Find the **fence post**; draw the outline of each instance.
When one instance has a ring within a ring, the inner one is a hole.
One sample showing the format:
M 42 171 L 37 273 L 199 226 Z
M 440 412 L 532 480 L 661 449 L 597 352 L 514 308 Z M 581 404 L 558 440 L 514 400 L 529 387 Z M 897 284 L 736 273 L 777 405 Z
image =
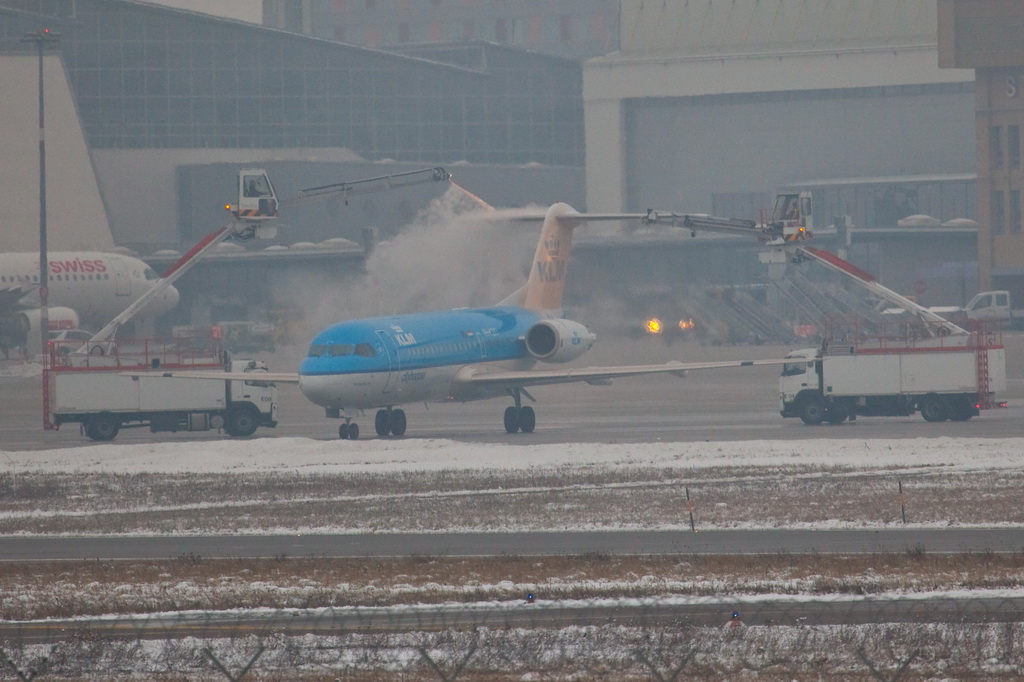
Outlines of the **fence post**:
M 906 524 L 905 501 L 905 496 L 903 491 L 902 482 L 900 479 L 898 482 L 898 488 L 899 492 L 898 496 L 898 500 L 901 510 L 902 523 L 905 525 Z
M 693 504 L 689 493 L 688 486 L 684 489 L 686 493 L 687 507 L 689 515 L 689 519 L 691 530 L 692 532 L 696 533 L 694 517 L 693 510 Z

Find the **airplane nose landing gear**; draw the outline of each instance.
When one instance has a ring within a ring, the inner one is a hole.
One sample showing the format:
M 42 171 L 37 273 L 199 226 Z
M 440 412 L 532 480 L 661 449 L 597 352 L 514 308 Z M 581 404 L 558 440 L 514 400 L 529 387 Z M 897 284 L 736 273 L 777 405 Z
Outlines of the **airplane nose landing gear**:
M 346 418 L 346 422 L 339 426 L 339 438 L 343 440 L 347 439 L 356 440 L 359 438 L 359 428 L 357 424 Z

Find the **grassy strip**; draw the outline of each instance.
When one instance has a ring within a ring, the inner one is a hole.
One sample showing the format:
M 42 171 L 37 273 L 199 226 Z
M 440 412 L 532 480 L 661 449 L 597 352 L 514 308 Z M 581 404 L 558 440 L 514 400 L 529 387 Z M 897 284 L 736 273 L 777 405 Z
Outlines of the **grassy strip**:
M 407 531 L 596 528 L 646 528 L 689 525 L 684 488 L 689 488 L 698 526 L 724 528 L 745 526 L 782 527 L 819 524 L 873 526 L 903 523 L 896 484 L 902 480 L 908 524 L 953 525 L 1024 524 L 1024 471 L 962 473 L 884 472 L 867 475 L 847 470 L 794 468 L 766 470 L 735 468 L 687 472 L 674 469 L 557 469 L 533 471 L 449 471 L 357 476 L 272 474 L 140 475 L 0 474 L 0 533 L 204 533 L 300 530 L 384 530 Z
M 879 594 L 889 592 L 1014 588 L 1024 586 L 1024 556 L 996 554 L 933 555 L 911 552 L 861 556 L 808 555 L 616 557 L 596 554 L 573 557 L 528 558 L 506 557 L 460 559 L 423 557 L 397 560 L 292 558 L 210 560 L 190 554 L 171 561 L 94 561 L 50 563 L 0 564 L 0 610 L 6 620 L 126 613 L 249 608 L 313 608 L 335 606 L 385 606 L 416 603 L 471 602 L 520 599 L 529 591 L 543 600 L 688 596 Z

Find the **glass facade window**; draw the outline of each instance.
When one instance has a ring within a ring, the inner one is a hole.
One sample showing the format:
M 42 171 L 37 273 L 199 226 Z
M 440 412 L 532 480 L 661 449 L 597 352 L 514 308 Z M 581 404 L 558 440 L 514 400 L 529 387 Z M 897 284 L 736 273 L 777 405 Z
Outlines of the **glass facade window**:
M 990 169 L 1002 169 L 1004 163 L 1003 158 L 1002 135 L 1002 130 L 1001 126 L 991 126 L 989 129 L 989 147 Z
M 1019 169 L 1021 164 L 1021 149 L 1020 130 L 1018 125 L 1007 125 L 1007 143 L 1008 163 L 1009 169 Z
M 568 15 L 561 15 L 559 18 L 559 31 L 560 39 L 564 42 L 570 42 L 572 39 L 572 18 Z
M 1022 217 L 1021 194 L 1020 190 L 1010 190 L 1009 195 L 1010 221 L 1010 228 L 1013 233 L 1020 233 L 1022 230 Z
M 1005 215 L 1004 192 L 1000 190 L 994 190 L 991 194 L 991 198 L 990 211 L 991 229 L 994 234 L 1002 234 L 1005 230 Z
M 583 166 L 584 152 L 581 67 L 578 62 L 486 44 L 409 47 L 413 59 L 153 6 L 91 0 L 75 0 L 76 24 L 62 27 L 61 51 L 88 143 L 92 148 L 348 148 L 365 158 L 440 163 L 461 160 L 480 163 Z M 0 37 L 19 36 L 33 28 L 30 21 L 13 19 L 0 25 Z M 439 24 L 458 32 L 483 25 L 459 21 Z M 427 30 L 427 24 L 409 23 L 409 41 L 421 40 L 416 30 Z M 357 0 L 324 5 L 325 9 L 352 9 Z

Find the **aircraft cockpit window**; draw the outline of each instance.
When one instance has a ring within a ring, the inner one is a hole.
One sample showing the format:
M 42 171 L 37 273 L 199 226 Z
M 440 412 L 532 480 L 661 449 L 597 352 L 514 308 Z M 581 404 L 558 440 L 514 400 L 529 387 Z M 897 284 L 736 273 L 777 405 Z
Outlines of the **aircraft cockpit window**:
M 354 351 L 356 355 L 363 357 L 374 357 L 376 354 L 371 344 L 367 343 L 361 343 L 356 345 Z
M 806 370 L 807 363 L 803 361 L 799 362 L 785 363 L 782 372 L 782 376 L 794 376 L 804 374 Z
M 160 278 L 155 271 L 150 268 L 146 268 L 143 273 L 146 280 L 155 280 Z
M 320 344 L 316 344 L 311 346 L 308 352 L 307 357 L 321 357 L 327 354 L 327 346 Z
M 351 355 L 353 352 L 354 348 L 352 344 L 333 344 L 327 347 L 327 354 L 333 357 L 339 357 Z

